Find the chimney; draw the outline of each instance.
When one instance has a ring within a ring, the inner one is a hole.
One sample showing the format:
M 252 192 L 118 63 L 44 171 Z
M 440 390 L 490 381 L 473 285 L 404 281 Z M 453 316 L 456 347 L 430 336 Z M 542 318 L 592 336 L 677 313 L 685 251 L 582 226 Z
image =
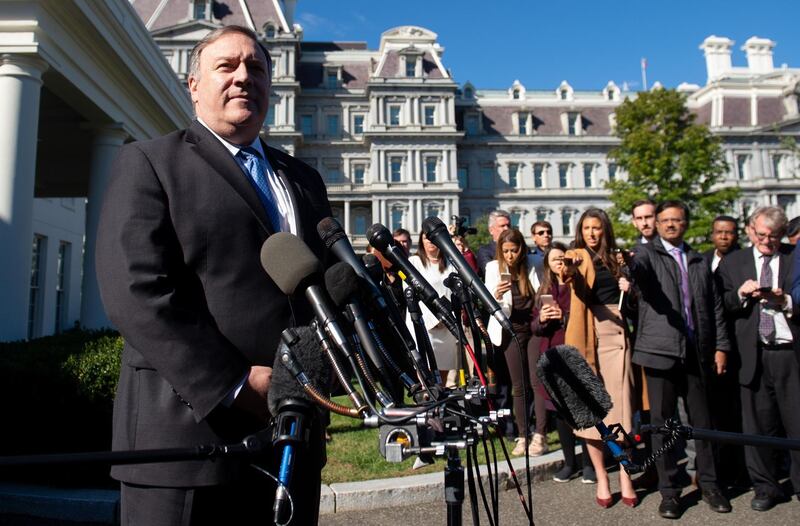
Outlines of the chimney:
M 294 24 L 294 17 L 297 1 L 298 0 L 283 0 L 284 8 L 284 16 L 286 20 L 288 26 L 291 31 Z
M 712 35 L 705 39 L 699 48 L 704 51 L 706 61 L 707 73 L 707 82 L 711 82 L 721 77 L 732 69 L 731 54 L 731 49 L 734 43 L 733 41 L 725 37 L 719 37 Z
M 770 73 L 774 70 L 772 50 L 777 43 L 768 39 L 760 38 L 753 36 L 747 40 L 741 49 L 746 52 L 748 66 L 750 73 L 759 74 Z

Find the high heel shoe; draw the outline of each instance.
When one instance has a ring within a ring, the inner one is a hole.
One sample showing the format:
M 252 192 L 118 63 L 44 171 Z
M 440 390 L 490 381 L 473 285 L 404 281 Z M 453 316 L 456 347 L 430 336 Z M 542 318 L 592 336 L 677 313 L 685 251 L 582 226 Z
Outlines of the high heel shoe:
M 613 497 L 605 498 L 601 498 L 596 496 L 596 501 L 599 506 L 605 509 L 606 509 L 610 508 L 613 503 Z
M 621 499 L 623 504 L 631 508 L 635 508 L 638 505 L 639 501 L 638 496 L 631 497 L 629 498 L 624 496 L 623 495 Z

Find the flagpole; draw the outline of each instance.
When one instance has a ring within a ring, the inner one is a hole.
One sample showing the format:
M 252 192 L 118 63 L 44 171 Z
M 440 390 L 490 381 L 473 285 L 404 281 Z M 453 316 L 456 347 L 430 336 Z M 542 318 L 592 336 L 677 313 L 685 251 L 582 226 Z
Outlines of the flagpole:
M 642 57 L 641 62 L 641 70 L 643 86 L 643 91 L 647 91 L 648 88 L 647 83 L 646 68 L 647 70 L 647 59 Z

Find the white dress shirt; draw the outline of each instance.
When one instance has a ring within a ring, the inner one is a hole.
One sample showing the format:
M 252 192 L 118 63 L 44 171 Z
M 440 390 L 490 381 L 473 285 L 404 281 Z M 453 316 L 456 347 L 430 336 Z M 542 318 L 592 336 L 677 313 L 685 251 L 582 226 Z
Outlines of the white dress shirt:
M 779 344 L 790 343 L 794 340 L 784 312 L 791 312 L 792 308 L 792 300 L 790 294 L 783 294 L 786 301 L 782 310 L 775 310 L 762 304 L 764 313 L 773 316 L 775 329 L 775 342 L 766 342 L 762 337 L 762 343 L 774 343 Z M 756 281 L 761 283 L 761 274 L 763 262 L 763 258 L 770 258 L 769 265 L 772 272 L 772 289 L 779 288 L 779 283 L 780 257 L 778 253 L 771 256 L 763 256 L 756 247 L 752 247 L 755 262 L 756 276 Z

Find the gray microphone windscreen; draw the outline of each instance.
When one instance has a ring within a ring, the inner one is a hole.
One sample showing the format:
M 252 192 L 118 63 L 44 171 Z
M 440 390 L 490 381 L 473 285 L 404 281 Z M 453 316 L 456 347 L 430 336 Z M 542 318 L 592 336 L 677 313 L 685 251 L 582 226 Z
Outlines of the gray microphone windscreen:
M 537 365 L 537 374 L 561 416 L 575 429 L 584 429 L 593 427 L 605 418 L 612 406 L 612 401 L 601 380 L 594 373 L 587 362 L 575 347 L 567 345 L 559 345 L 546 351 L 540 358 Z
M 290 347 L 297 364 L 306 375 L 314 386 L 324 393 L 328 390 L 330 375 L 330 366 L 323 357 L 323 353 L 316 339 L 314 331 L 309 326 L 302 326 L 294 329 L 300 340 Z M 268 392 L 268 408 L 272 415 L 277 414 L 278 405 L 283 399 L 292 398 L 313 401 L 292 373 L 282 363 L 280 350 L 288 345 L 282 340 L 273 365 L 270 388 Z
M 286 232 L 279 232 L 269 236 L 262 246 L 260 254 L 261 263 L 265 271 L 285 295 L 292 295 L 301 281 L 311 275 L 322 272 L 322 266 L 319 260 L 302 240 L 293 234 Z

